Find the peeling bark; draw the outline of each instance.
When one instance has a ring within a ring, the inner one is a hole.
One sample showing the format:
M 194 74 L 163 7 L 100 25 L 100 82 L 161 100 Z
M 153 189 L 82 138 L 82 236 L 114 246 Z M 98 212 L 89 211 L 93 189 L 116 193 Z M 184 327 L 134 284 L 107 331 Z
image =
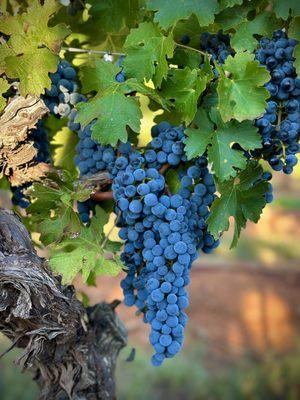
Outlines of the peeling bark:
M 18 217 L 10 211 L 0 208 L 0 330 L 12 341 L 14 346 L 22 348 L 23 352 L 16 362 L 25 370 L 31 371 L 41 389 L 40 400 L 62 400 L 66 399 L 79 400 L 106 400 L 115 399 L 114 371 L 119 351 L 127 344 L 127 336 L 125 328 L 114 312 L 119 301 L 110 304 L 102 303 L 86 309 L 76 298 L 73 286 L 62 285 L 59 276 L 54 276 L 49 269 L 45 260 L 37 256 L 26 229 Z
M 29 96 L 25 98 L 21 96 L 17 96 L 8 104 L 0 118 L 0 172 L 10 178 L 12 185 L 17 186 L 41 178 L 49 169 L 49 165 L 42 163 L 38 165 L 34 165 L 33 161 L 37 153 L 32 141 L 28 140 L 28 135 L 31 129 L 35 127 L 37 122 L 49 111 L 44 103 L 40 98 Z

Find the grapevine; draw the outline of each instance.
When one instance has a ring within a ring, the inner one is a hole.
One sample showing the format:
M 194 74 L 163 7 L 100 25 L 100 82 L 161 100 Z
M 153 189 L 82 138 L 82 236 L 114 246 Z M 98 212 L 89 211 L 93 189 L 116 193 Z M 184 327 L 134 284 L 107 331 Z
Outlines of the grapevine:
M 44 1 L 33 0 L 12 12 L 8 6 L 0 12 L 4 22 L 0 29 L 0 46 L 3 53 L 0 70 L 1 118 L 16 98 L 31 96 L 43 102 L 49 113 L 34 126 L 18 127 L 22 135 L 7 143 L 1 138 L 0 155 L 3 159 L 0 172 L 12 182 L 14 174 L 40 164 L 52 165 L 50 174 L 22 179 L 11 186 L 12 204 L 27 210 L 28 225 L 39 231 L 41 244 L 49 249 L 51 267 L 68 283 L 80 272 L 87 283 L 95 284 L 97 275 L 123 273 L 121 284 L 125 305 L 136 307 L 144 322 L 150 325 L 149 341 L 154 351 L 151 360 L 154 366 L 160 366 L 165 359 L 174 357 L 183 346 L 189 301 L 188 288 L 192 264 L 202 253 L 209 254 L 216 249 L 233 220 L 234 230 L 232 246 L 236 246 L 242 230 L 248 221 L 257 223 L 265 206 L 273 201 L 272 173 L 292 174 L 298 162 L 300 132 L 299 9 L 280 0 L 254 5 L 243 2 L 212 1 L 200 10 L 189 2 L 181 2 L 182 14 L 174 12 L 179 2 L 148 0 L 142 7 L 138 1 L 130 5 L 130 13 L 118 12 L 118 2 L 91 3 L 79 0 Z M 35 149 L 35 156 L 17 165 L 10 161 L 15 154 L 24 149 L 30 141 Z M 104 235 L 104 227 L 112 215 L 120 239 L 117 243 Z M 144 114 L 150 114 L 153 122 L 151 133 L 140 127 Z M 62 136 L 63 157 L 58 159 L 54 143 Z M 10 131 L 3 117 L 6 138 Z

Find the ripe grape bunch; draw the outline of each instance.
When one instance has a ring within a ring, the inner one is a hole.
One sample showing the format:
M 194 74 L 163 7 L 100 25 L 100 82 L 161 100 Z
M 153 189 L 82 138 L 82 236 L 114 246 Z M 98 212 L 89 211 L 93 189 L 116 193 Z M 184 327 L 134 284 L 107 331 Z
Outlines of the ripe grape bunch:
M 207 161 L 204 156 L 187 163 L 183 150 L 185 136 L 183 127 L 174 127 L 164 121 L 152 129 L 153 138 L 144 154 L 132 150 L 128 144 L 114 164 L 118 170 L 112 186 L 117 208 L 116 212 L 121 215 L 117 225 L 121 227 L 119 235 L 125 242 L 122 259 L 128 269 L 127 277 L 121 283 L 124 293 L 124 302 L 129 306 L 135 305 L 144 315 L 144 322 L 151 324 L 150 343 L 154 346 L 155 353 L 152 358 L 153 365 L 160 365 L 164 359 L 172 357 L 179 352 L 183 342 L 187 316 L 184 310 L 188 305 L 188 296 L 186 288 L 190 281 L 189 272 L 192 263 L 197 257 L 198 250 L 209 253 L 220 244 L 207 231 L 206 219 L 209 214 L 209 208 L 214 199 L 215 187 L 213 179 L 207 167 Z M 161 168 L 169 160 L 171 166 L 182 166 L 178 173 L 179 187 L 177 194 L 171 194 Z
M 135 151 L 129 143 L 121 143 L 116 151 L 110 146 L 101 146 L 91 139 L 89 126 L 79 132 L 80 141 L 77 147 L 78 154 L 75 161 L 83 175 L 95 173 L 104 170 L 108 170 L 113 181 L 112 188 L 116 206 L 115 211 L 118 216 L 119 235 L 125 242 L 121 259 L 127 267 L 127 276 L 121 283 L 124 293 L 125 304 L 129 306 L 135 305 L 144 315 L 144 321 L 151 324 L 150 341 L 156 351 L 151 360 L 154 365 L 160 365 L 166 357 L 173 357 L 182 346 L 187 317 L 184 311 L 188 304 L 187 286 L 189 282 L 189 271 L 191 264 L 197 257 L 198 250 L 208 253 L 218 246 L 218 242 L 207 231 L 206 219 L 209 214 L 209 208 L 215 197 L 215 187 L 213 178 L 207 167 L 207 159 L 203 157 L 188 163 L 184 151 L 184 127 L 172 127 L 166 121 L 152 128 L 152 140 L 143 152 Z M 182 167 L 177 174 L 180 187 L 178 193 L 171 195 L 163 173 L 164 165 L 172 167 Z M 88 221 L 90 204 L 82 203 L 78 205 L 82 220 Z
M 280 30 L 273 33 L 272 39 L 264 38 L 260 40 L 260 47 L 256 52 L 256 59 L 270 71 L 271 79 L 266 85 L 270 95 L 266 112 L 263 116 L 255 122 L 261 133 L 263 144 L 262 155 L 269 163 L 274 170 L 278 171 L 283 170 L 284 173 L 291 174 L 295 165 L 297 164 L 297 158 L 295 154 L 299 152 L 300 124 L 300 79 L 297 77 L 295 68 L 293 65 L 293 52 L 297 41 L 293 39 L 289 39 L 284 31 Z M 257 150 L 254 155 L 261 154 Z

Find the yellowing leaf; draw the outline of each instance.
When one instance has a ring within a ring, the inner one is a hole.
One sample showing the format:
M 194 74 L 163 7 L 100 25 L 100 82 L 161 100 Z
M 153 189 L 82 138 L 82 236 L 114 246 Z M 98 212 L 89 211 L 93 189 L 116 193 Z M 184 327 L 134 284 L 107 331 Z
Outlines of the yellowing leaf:
M 52 27 L 48 25 L 51 18 L 60 7 L 55 0 L 45 0 L 42 6 L 39 0 L 32 0 L 24 14 L 14 16 L 8 15 L 2 17 L 1 26 L 1 32 L 10 36 L 9 40 L 4 44 L 0 46 L 0 59 L 1 71 L 6 73 L 8 77 L 20 80 L 20 93 L 24 96 L 29 93 L 35 95 L 39 95 L 43 92 L 45 88 L 49 88 L 51 83 L 48 73 L 56 71 L 58 60 L 57 54 L 58 54 L 62 40 L 66 37 L 69 32 L 64 24 L 60 24 Z

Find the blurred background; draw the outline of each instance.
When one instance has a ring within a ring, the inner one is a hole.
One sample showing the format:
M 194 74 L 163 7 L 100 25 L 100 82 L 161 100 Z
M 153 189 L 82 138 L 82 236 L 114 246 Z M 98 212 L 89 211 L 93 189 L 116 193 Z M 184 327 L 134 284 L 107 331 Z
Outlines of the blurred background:
M 152 367 L 150 363 L 151 350 L 148 340 L 148 328 L 136 314 L 134 309 L 120 305 L 117 312 L 129 331 L 129 345 L 120 355 L 117 372 L 118 400 L 159 400 L 163 399 L 184 400 L 238 400 L 242 399 L 251 400 L 300 400 L 300 166 L 296 166 L 293 176 L 276 173 L 272 182 L 274 186 L 274 202 L 266 207 L 258 224 L 248 223 L 235 250 L 229 250 L 232 231 L 224 234 L 221 245 L 213 254 L 200 256 L 191 270 L 189 319 L 184 347 L 179 356 L 165 362 L 160 368 Z M 14 363 L 19 351 L 13 351 L 0 359 L 0 400 L 37 400 L 37 390 L 30 376 L 21 373 Z M 79 295 L 82 291 L 89 297 L 90 305 L 103 300 L 123 299 L 119 286 L 120 278 L 100 277 L 96 287 L 85 287 L 79 277 L 75 282 Z M 63 161 L 72 156 L 73 139 L 65 128 L 53 136 L 52 141 L 56 147 L 56 156 Z M 153 117 L 143 119 L 141 144 L 147 143 Z M 0 205 L 9 205 L 5 184 L 0 192 Z M 9 341 L 0 335 L 0 355 L 9 345 Z M 135 359 L 131 361 L 133 352 L 135 348 Z

